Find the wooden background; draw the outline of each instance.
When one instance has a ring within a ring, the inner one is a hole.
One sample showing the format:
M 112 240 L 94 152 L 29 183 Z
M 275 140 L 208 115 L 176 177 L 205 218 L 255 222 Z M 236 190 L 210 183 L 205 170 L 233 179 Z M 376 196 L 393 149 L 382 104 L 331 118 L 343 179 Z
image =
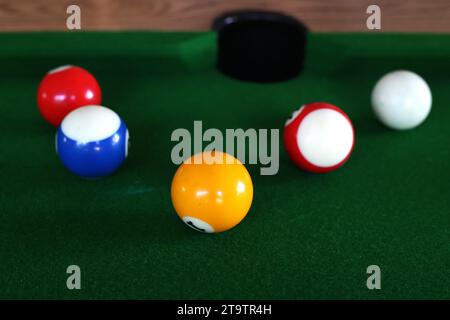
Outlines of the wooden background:
M 0 31 L 43 30 L 66 30 L 66 7 L 71 4 L 80 5 L 82 14 L 82 30 L 114 30 L 135 29 L 144 30 L 148 29 L 159 30 L 205 30 L 210 28 L 213 18 L 228 10 L 252 8 L 281 11 L 296 16 L 307 24 L 313 31 L 366 31 L 366 8 L 371 4 L 380 5 L 382 12 L 382 31 L 450 32 L 450 0 L 323 0 L 159 0 L 0 0 Z

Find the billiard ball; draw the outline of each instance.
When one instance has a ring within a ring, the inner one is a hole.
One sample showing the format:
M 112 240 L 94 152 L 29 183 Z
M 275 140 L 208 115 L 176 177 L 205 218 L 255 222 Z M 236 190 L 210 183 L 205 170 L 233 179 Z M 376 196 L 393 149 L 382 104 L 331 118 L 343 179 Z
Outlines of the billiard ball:
M 51 70 L 46 74 L 40 83 L 37 92 L 37 104 L 40 112 L 46 121 L 55 126 L 58 127 L 66 115 L 78 107 L 89 105 L 101 105 L 102 97 L 100 86 L 94 76 L 84 69 L 80 67 L 68 65 Z
M 57 131 L 56 138 L 56 151 L 60 159 L 65 167 L 77 175 L 86 178 L 94 179 L 106 176 L 112 173 L 118 169 L 127 157 L 129 134 L 126 126 L 122 119 L 113 111 L 105 107 L 99 106 L 86 106 L 74 110 L 66 116 Z
M 177 170 L 172 181 L 171 190 L 171 199 L 176 212 L 183 222 L 195 230 L 207 233 L 216 233 L 228 230 L 240 223 L 247 214 L 251 206 L 253 195 L 253 186 L 251 178 L 246 168 L 239 160 L 228 154 L 217 151 L 207 151 L 193 156 L 185 161 Z
M 331 104 L 320 102 L 306 104 L 293 113 L 291 117 L 286 122 L 283 135 L 284 145 L 288 155 L 293 162 L 299 167 L 307 171 L 318 173 L 324 173 L 332 171 L 340 167 L 348 160 L 353 149 L 354 141 L 354 132 L 352 124 L 348 116 L 339 108 Z
M 390 128 L 400 130 L 411 129 L 421 124 L 426 118 L 431 110 L 432 98 L 430 88 L 422 77 L 410 71 L 401 70 L 390 72 L 379 79 L 373 89 L 371 99 L 373 111 L 378 119 L 385 125 Z

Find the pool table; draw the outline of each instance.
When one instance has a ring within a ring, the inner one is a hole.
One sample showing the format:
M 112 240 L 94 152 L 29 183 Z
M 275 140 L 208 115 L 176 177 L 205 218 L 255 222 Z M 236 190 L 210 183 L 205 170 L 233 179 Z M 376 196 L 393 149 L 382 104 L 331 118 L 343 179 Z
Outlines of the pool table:
M 0 118 L 1 122 L 0 159 L 0 299 L 450 299 L 450 34 L 341 33 L 308 33 L 303 72 L 292 80 L 274 83 L 244 82 L 227 77 L 216 69 L 217 37 L 215 32 L 31 32 L 0 34 Z M 170 197 L 171 180 L 177 168 L 171 161 L 171 134 L 177 127 L 192 130 L 194 120 L 202 120 L 204 128 L 255 128 L 282 129 L 287 118 L 295 108 L 312 101 L 325 101 L 337 105 L 349 115 L 355 128 L 355 148 L 349 161 L 339 170 L 326 174 L 313 174 L 302 171 L 291 163 L 280 141 L 280 167 L 277 175 L 260 176 L 259 165 L 246 165 L 253 179 L 254 197 L 250 211 L 242 223 L 232 230 L 217 234 L 202 234 L 185 226 L 173 210 Z M 112 176 L 99 180 L 86 180 L 73 175 L 62 166 L 55 152 L 55 129 L 42 119 L 36 105 L 36 91 L 40 80 L 49 69 L 66 64 L 83 66 L 94 74 L 102 87 L 104 104 L 121 114 L 130 131 L 130 147 L 128 159 L 122 168 Z M 430 86 L 433 96 L 432 110 L 427 120 L 416 129 L 399 132 L 387 129 L 375 119 L 370 106 L 370 95 L 377 78 L 394 69 L 409 69 L 422 75 Z M 66 267 L 77 264 L 81 269 L 81 290 L 68 290 Z M 366 284 L 370 264 L 381 267 L 381 290 L 369 290 Z

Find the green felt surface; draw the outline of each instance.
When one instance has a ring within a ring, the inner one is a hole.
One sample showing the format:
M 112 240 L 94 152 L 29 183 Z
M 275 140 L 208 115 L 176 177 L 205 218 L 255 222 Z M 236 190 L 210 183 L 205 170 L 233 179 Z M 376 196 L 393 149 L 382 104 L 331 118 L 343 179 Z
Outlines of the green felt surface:
M 0 117 L 1 121 L 0 156 L 0 298 L 152 298 L 321 299 L 450 298 L 450 124 L 450 35 L 345 34 L 310 34 L 305 71 L 299 78 L 276 84 L 247 83 L 227 78 L 214 69 L 216 41 L 213 33 L 131 33 L 0 34 Z M 169 188 L 176 166 L 170 162 L 171 132 L 180 127 L 192 129 L 194 120 L 203 120 L 204 128 L 282 128 L 291 111 L 306 102 L 327 101 L 343 108 L 353 121 L 356 132 L 356 145 L 351 159 L 340 170 L 324 175 L 307 174 L 293 166 L 282 148 L 280 152 L 280 172 L 274 176 L 260 176 L 257 164 L 247 166 L 252 175 L 255 193 L 252 208 L 245 220 L 233 230 L 222 234 L 206 235 L 191 230 L 178 219 L 171 205 Z M 115 175 L 99 181 L 87 181 L 74 176 L 62 167 L 54 151 L 54 130 L 41 119 L 35 103 L 36 88 L 43 74 L 51 68 L 68 63 L 86 67 L 96 75 L 103 89 L 104 103 L 118 112 L 130 128 L 131 146 L 128 161 Z M 422 73 L 433 92 L 433 109 L 427 121 L 417 129 L 405 132 L 394 132 L 383 127 L 373 118 L 369 103 L 371 89 L 377 79 L 388 70 L 406 68 Z M 82 267 L 82 290 L 73 292 L 66 289 L 66 267 L 73 263 Z M 382 268 L 382 290 L 369 291 L 366 287 L 366 267 L 374 263 Z

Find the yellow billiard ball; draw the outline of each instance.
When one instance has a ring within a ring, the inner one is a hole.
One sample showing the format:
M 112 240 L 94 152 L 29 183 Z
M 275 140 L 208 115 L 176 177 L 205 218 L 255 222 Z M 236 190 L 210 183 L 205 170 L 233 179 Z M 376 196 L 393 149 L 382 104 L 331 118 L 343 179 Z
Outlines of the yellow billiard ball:
M 186 160 L 177 170 L 172 181 L 171 192 L 172 203 L 179 217 L 189 226 L 198 231 L 210 233 L 216 233 L 231 229 L 242 221 L 250 209 L 253 197 L 253 185 L 250 175 L 245 167 L 240 161 L 229 154 L 217 151 L 207 151 L 195 155 Z

